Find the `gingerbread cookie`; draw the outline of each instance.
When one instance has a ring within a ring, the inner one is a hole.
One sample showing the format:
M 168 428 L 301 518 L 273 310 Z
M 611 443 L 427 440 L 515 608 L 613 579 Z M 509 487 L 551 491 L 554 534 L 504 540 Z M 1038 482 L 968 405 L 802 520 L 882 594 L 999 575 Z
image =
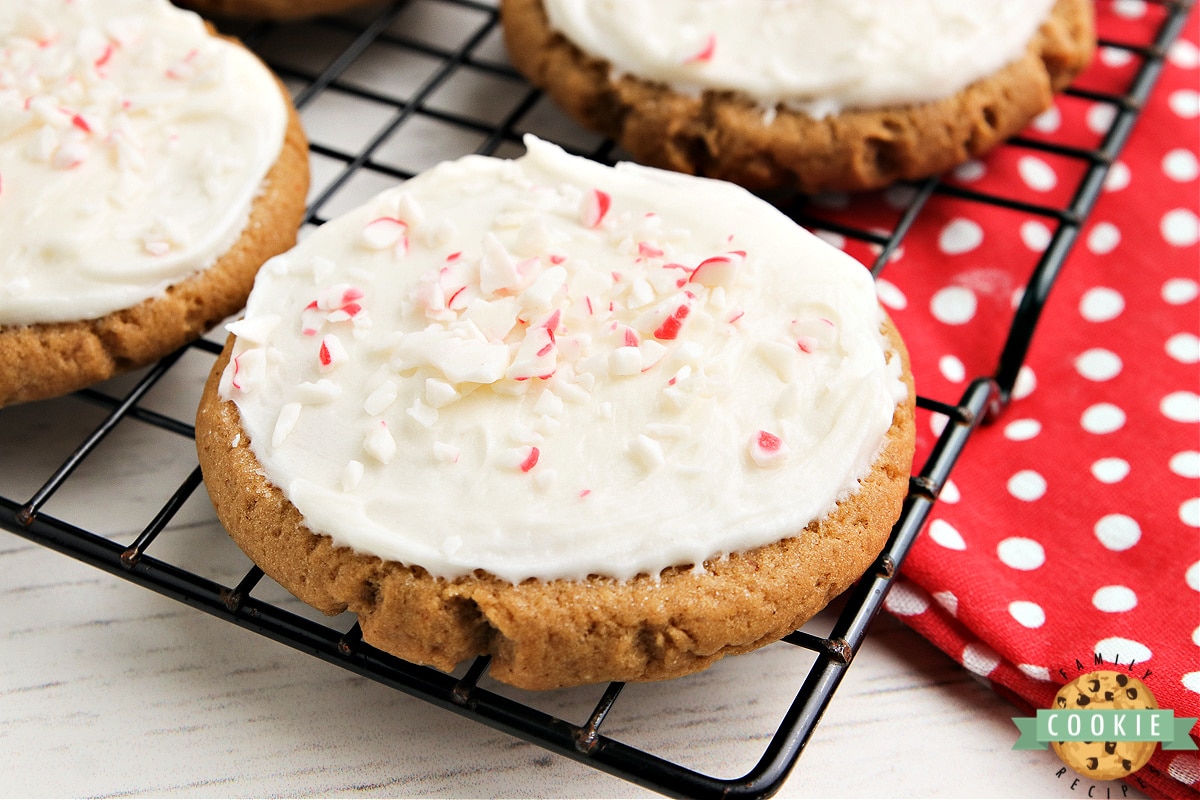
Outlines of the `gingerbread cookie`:
M 375 2 L 380 0 L 177 0 L 181 5 L 207 15 L 290 20 L 345 11 Z
M 509 54 L 513 64 L 581 124 L 613 138 L 643 163 L 688 173 L 731 180 L 751 188 L 791 187 L 804 192 L 866 189 L 932 175 L 984 153 L 1023 128 L 1087 64 L 1094 48 L 1093 9 L 1089 0 L 1025 0 L 1001 3 L 964 3 L 948 0 L 922 4 L 919 13 L 905 4 L 876 0 L 825 0 L 737 3 L 713 0 L 644 3 L 637 0 L 601 3 L 578 0 L 502 0 L 501 11 Z
M 546 688 L 610 680 L 650 680 L 683 675 L 787 635 L 858 578 L 882 549 L 906 494 L 914 443 L 912 390 L 904 347 L 878 304 L 868 271 L 737 186 L 625 164 L 610 169 L 530 138 L 526 157 L 511 162 L 473 156 L 443 164 L 321 228 L 292 251 L 267 263 L 206 389 L 196 424 L 204 477 L 221 520 L 241 547 L 271 576 L 301 598 L 326 612 L 355 611 L 367 642 L 405 658 L 447 669 L 477 654 L 491 655 L 493 676 L 524 688 Z
M 1101 670 L 1083 675 L 1060 689 L 1055 698 L 1054 707 L 1064 709 L 1158 709 L 1155 698 L 1143 682 L 1126 674 L 1109 670 Z M 1134 742 L 1117 742 L 1083 741 L 1051 742 L 1052 748 L 1067 765 L 1082 775 L 1099 780 L 1110 780 L 1124 778 L 1147 764 L 1157 748 L 1156 741 Z
M 199 17 L 158 0 L 111 0 L 103 4 L 39 0 L 0 7 L 0 238 L 6 245 L 0 252 L 0 406 L 63 394 L 163 357 L 241 308 L 261 263 L 295 243 L 308 183 L 307 143 L 285 89 L 255 57 L 237 43 L 211 34 Z

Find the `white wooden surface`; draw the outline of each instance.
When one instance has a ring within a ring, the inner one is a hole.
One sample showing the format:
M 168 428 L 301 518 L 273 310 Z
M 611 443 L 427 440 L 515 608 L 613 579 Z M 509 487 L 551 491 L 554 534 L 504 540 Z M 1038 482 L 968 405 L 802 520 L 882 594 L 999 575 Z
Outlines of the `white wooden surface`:
M 202 796 L 637 797 L 649 792 L 306 656 L 0 530 L 0 796 Z M 785 797 L 1068 797 L 1088 794 L 1049 752 L 1013 752 L 1015 709 L 894 619 L 881 616 L 781 795 Z M 723 662 L 702 675 L 671 683 L 627 688 L 603 733 L 715 775 L 731 777 L 748 771 L 803 676 L 794 648 L 779 646 Z M 109 437 L 46 507 L 46 513 L 128 543 L 196 464 L 189 440 L 128 420 Z M 0 410 L 0 496 L 28 498 L 103 414 L 74 397 Z M 150 552 L 224 583 L 234 583 L 249 565 L 223 534 L 201 490 Z M 313 141 L 355 152 L 391 117 L 391 109 L 329 91 L 304 111 Z M 482 138 L 417 119 L 377 153 L 378 160 L 413 169 L 474 149 Z M 436 92 L 430 105 L 492 121 L 525 92 L 521 85 L 465 73 Z M 428 0 L 416 0 L 400 21 L 404 34 L 442 48 L 457 48 L 480 25 L 481 13 Z M 418 86 L 437 65 L 429 59 L 370 52 L 346 76 L 360 86 L 390 91 Z M 148 406 L 189 420 L 211 358 L 193 352 L 149 395 Z M 302 27 L 283 29 L 264 43 L 273 57 L 308 68 L 336 46 Z M 571 721 L 582 722 L 600 694 L 589 688 L 517 697 Z M 538 133 L 583 147 L 595 139 L 568 125 L 544 102 L 528 118 Z M 361 173 L 323 211 L 330 217 L 391 184 Z M 314 158 L 314 196 L 341 168 L 334 159 Z M 490 35 L 475 52 L 475 57 L 504 61 L 498 37 Z M 1102 784 L 1092 794 L 1122 796 L 1120 785 Z M 267 597 L 303 612 L 281 589 Z

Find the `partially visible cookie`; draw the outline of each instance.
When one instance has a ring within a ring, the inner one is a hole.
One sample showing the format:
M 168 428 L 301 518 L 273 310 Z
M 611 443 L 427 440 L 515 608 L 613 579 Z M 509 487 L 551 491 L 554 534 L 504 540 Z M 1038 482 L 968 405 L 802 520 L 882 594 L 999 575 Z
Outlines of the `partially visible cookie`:
M 653 680 L 683 675 L 787 635 L 860 576 L 882 549 L 906 495 L 914 443 L 913 393 L 904 346 L 880 307 L 868 271 L 738 186 L 624 164 L 610 169 L 531 138 L 518 161 L 471 157 L 445 163 L 327 224 L 263 269 L 247 307 L 209 381 L 197 416 L 197 447 L 216 513 L 244 551 L 280 584 L 324 612 L 355 611 L 367 642 L 407 659 L 447 669 L 474 655 L 490 654 L 494 677 L 529 689 L 613 680 Z
M 111 0 L 104 5 L 40 0 L 0 7 L 0 239 L 6 243 L 0 255 L 0 406 L 64 394 L 165 356 L 242 308 L 260 264 L 295 243 L 308 183 L 307 142 L 286 91 L 261 62 L 234 41 L 214 36 L 198 17 L 159 0 Z
M 990 4 L 922 3 L 920 13 L 901 4 L 868 0 L 765 3 L 589 3 L 584 0 L 502 0 L 501 13 L 511 62 L 582 125 L 612 137 L 640 161 L 654 166 L 733 181 L 754 189 L 785 187 L 807 192 L 877 188 L 897 180 L 927 177 L 983 154 L 1023 128 L 1088 63 L 1095 44 L 1092 3 L 1083 0 L 1034 0 Z
M 1083 675 L 1062 687 L 1055 697 L 1054 708 L 1067 709 L 1153 709 L 1158 707 L 1153 695 L 1143 682 L 1126 674 L 1110 670 L 1100 670 Z M 1080 741 L 1054 742 L 1050 743 L 1063 762 L 1080 774 L 1098 780 L 1112 780 L 1126 777 L 1144 766 L 1154 754 L 1157 746 L 1155 741 L 1127 742 Z
M 380 0 L 176 0 L 181 5 L 206 15 L 261 18 L 285 20 L 299 19 L 312 16 L 335 13 L 382 1 Z

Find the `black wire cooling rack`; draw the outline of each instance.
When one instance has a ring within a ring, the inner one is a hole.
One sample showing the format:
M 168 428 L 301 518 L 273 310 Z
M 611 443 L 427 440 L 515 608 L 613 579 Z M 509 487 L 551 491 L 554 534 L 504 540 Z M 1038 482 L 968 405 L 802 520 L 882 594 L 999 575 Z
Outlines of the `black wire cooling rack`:
M 973 379 L 958 400 L 918 397 L 918 407 L 947 419 L 925 462 L 918 465 L 900 518 L 875 566 L 855 585 L 827 636 L 798 630 L 783 640 L 803 653 L 796 670 L 808 668 L 802 686 L 793 697 L 763 698 L 779 702 L 783 719 L 749 772 L 735 779 L 716 778 L 605 735 L 604 724 L 619 715 L 622 684 L 610 684 L 587 717 L 571 721 L 555 717 L 480 684 L 489 660 L 481 657 L 462 673 L 447 674 L 396 659 L 361 642 L 357 624 L 342 630 L 290 611 L 258 596 L 263 574 L 251 565 L 238 582 L 216 582 L 156 554 L 156 544 L 170 538 L 172 520 L 203 483 L 196 465 L 130 544 L 57 518 L 48 509 L 81 464 L 106 457 L 100 445 L 119 425 L 147 425 L 188 444 L 194 433 L 190 416 L 156 410 L 146 395 L 186 358 L 202 357 L 209 366 L 220 347 L 213 338 L 199 341 L 157 364 L 120 388 L 86 389 L 74 397 L 102 410 L 103 417 L 32 495 L 0 498 L 0 527 L 156 592 L 371 679 L 655 791 L 681 797 L 764 797 L 777 791 L 793 767 L 859 647 L 900 566 L 972 433 L 1008 403 L 1045 301 L 1160 72 L 1166 50 L 1183 28 L 1192 0 L 1150 0 L 1162 17 L 1148 43 L 1100 41 L 1138 60 L 1127 86 L 1114 93 L 1071 88 L 1066 96 L 1112 107 L 1111 120 L 1096 147 L 1081 147 L 1043 137 L 1019 137 L 1006 146 L 1044 152 L 1077 164 L 1079 179 L 1063 204 L 1047 206 L 936 179 L 906 186 L 904 210 L 887 231 L 822 215 L 822 204 L 792 197 L 781 206 L 799 222 L 874 247 L 873 272 L 878 278 L 934 197 L 945 197 L 1016 211 L 1043 221 L 1052 234 L 1043 253 L 1033 254 L 1020 302 L 1003 336 L 994 373 Z M 413 175 L 435 161 L 471 152 L 505 155 L 520 152 L 520 135 L 528 130 L 560 143 L 573 152 L 611 163 L 622 155 L 613 145 L 555 120 L 553 108 L 504 61 L 494 4 L 472 0 L 403 0 L 356 15 L 287 24 L 223 25 L 261 55 L 288 84 L 312 134 L 324 121 L 339 121 L 350 140 L 335 145 L 314 134 L 311 149 L 315 181 L 305 225 L 318 225 L 378 190 Z M 414 16 L 427 20 L 420 37 L 411 34 Z M 411 131 L 409 148 L 396 150 L 393 142 Z M 0 426 L 7 424 L 9 411 L 0 411 Z

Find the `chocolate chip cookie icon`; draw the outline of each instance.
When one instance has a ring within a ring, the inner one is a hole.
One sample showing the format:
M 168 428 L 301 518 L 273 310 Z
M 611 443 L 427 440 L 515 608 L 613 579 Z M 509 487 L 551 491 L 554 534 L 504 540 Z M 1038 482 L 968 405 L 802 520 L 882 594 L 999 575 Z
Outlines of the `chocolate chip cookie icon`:
M 1107 669 L 1086 674 L 1063 686 L 1057 694 L 1052 707 L 1059 709 L 1158 709 L 1154 695 L 1141 681 L 1126 674 Z M 1156 742 L 1054 741 L 1050 745 L 1064 763 L 1079 774 L 1097 780 L 1110 780 L 1122 778 L 1145 766 L 1155 752 Z

